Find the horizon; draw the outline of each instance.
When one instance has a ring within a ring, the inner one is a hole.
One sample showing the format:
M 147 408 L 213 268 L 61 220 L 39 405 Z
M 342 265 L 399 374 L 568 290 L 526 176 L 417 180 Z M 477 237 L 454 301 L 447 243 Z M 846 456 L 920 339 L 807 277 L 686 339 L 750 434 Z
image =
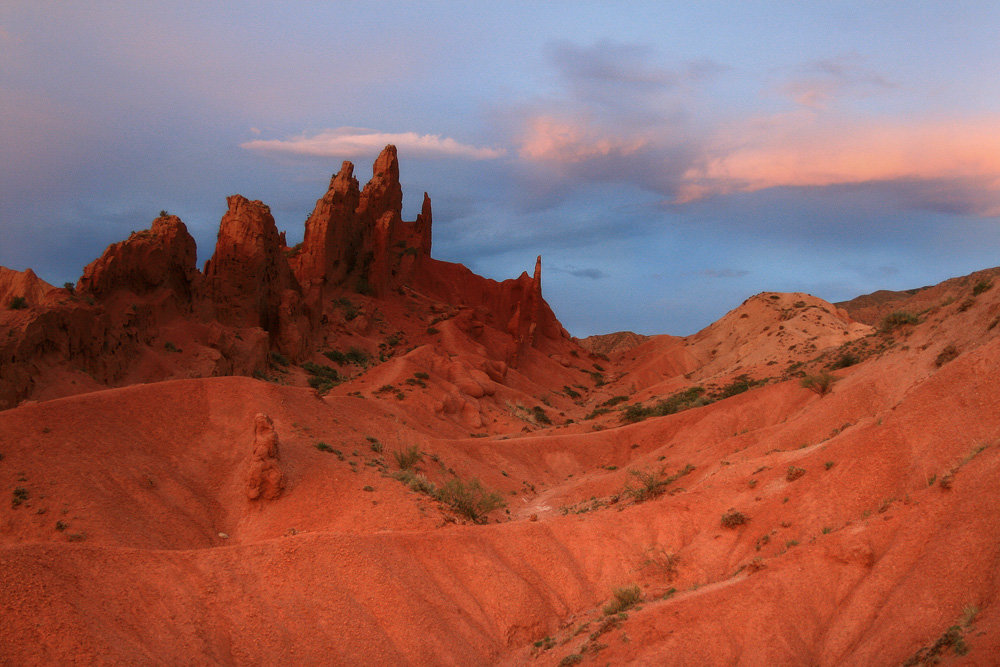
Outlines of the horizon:
M 0 266 L 31 270 L 54 285 L 77 280 L 84 266 L 133 231 L 147 228 L 161 209 L 180 216 L 197 242 L 199 267 L 211 253 L 227 195 L 238 193 L 269 205 L 290 246 L 302 239 L 303 221 L 344 159 L 354 162 L 362 185 L 378 152 L 389 142 L 398 146 L 404 219 L 413 220 L 426 190 L 434 207 L 434 259 L 461 263 L 489 279 L 513 279 L 543 257 L 543 295 L 567 331 L 578 337 L 628 330 L 643 334 L 692 335 L 757 292 L 805 292 L 835 303 L 876 291 L 913 289 L 995 266 L 1000 239 L 1000 93 L 988 78 L 1000 65 L 994 43 L 1000 8 L 989 3 L 893 3 L 821 6 L 629 3 L 627 12 L 601 3 L 387 4 L 375 17 L 364 4 L 306 6 L 164 3 L 147 8 L 100 1 L 83 5 L 13 3 L 0 10 L 0 114 L 0 148 L 8 158 L 0 169 Z

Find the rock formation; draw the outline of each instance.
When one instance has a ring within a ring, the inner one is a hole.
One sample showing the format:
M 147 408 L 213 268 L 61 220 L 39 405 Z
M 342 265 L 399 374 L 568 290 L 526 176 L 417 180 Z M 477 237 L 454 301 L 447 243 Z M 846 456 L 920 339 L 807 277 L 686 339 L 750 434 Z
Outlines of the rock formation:
M 326 284 L 340 284 L 353 271 L 362 243 L 361 230 L 356 223 L 356 213 L 360 197 L 358 181 L 353 175 L 354 165 L 345 160 L 339 172 L 332 177 L 328 191 L 317 203 L 312 213 L 306 221 L 303 244 L 292 254 L 291 263 L 300 283 L 305 290 Z
M 163 288 L 171 289 L 180 301 L 189 303 L 199 276 L 196 267 L 196 245 L 183 222 L 176 216 L 162 216 L 154 220 L 150 229 L 132 233 L 127 240 L 110 245 L 99 258 L 87 266 L 78 282 L 77 289 L 99 297 L 105 297 L 118 290 L 128 290 L 136 294 L 144 294 Z
M 489 345 L 496 362 L 516 366 L 531 347 L 550 352 L 568 337 L 541 296 L 540 257 L 533 274 L 500 283 L 477 276 L 463 266 L 431 259 L 432 201 L 425 192 L 420 212 L 412 222 L 401 219 L 402 197 L 396 148 L 390 145 L 374 161 L 371 180 L 360 190 L 352 162 L 344 162 L 306 222 L 302 245 L 289 249 L 266 204 L 237 195 L 227 198 L 228 208 L 221 221 L 213 255 L 198 272 L 194 240 L 179 217 L 162 215 L 150 227 L 112 245 L 84 270 L 75 291 L 33 286 L 32 273 L 3 278 L 0 291 L 24 291 L 30 305 L 45 303 L 22 316 L 22 331 L 8 334 L 2 349 L 10 350 L 0 385 L 0 409 L 30 396 L 39 358 L 86 372 L 99 384 L 115 383 L 131 372 L 133 381 L 212 374 L 263 372 L 267 357 L 259 346 L 262 331 L 268 348 L 297 363 L 323 350 L 330 333 L 326 326 L 341 319 L 332 305 L 356 293 L 378 301 L 404 294 L 469 308 L 478 313 L 466 325 L 478 338 L 487 326 L 508 336 Z M 183 329 L 201 358 L 177 369 L 182 358 L 165 359 L 151 349 L 165 331 Z M 360 336 L 370 333 L 374 308 L 353 320 L 350 329 Z
M 246 495 L 249 500 L 273 500 L 281 494 L 284 486 L 284 476 L 279 464 L 279 441 L 271 417 L 259 412 L 254 419 L 254 439 L 246 476 Z

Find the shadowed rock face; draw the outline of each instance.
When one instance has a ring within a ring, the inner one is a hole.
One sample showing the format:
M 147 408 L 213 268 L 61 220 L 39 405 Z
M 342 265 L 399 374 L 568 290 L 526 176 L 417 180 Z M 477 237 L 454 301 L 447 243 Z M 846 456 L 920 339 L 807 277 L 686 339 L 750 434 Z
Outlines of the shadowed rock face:
M 156 219 L 149 230 L 134 232 L 124 241 L 113 244 L 106 249 L 102 256 L 87 266 L 78 282 L 77 289 L 101 297 L 107 296 L 117 290 L 128 290 L 137 294 L 144 294 L 163 288 L 171 289 L 178 299 L 189 303 L 199 278 L 196 268 L 196 245 L 183 222 L 176 216 L 165 216 Z

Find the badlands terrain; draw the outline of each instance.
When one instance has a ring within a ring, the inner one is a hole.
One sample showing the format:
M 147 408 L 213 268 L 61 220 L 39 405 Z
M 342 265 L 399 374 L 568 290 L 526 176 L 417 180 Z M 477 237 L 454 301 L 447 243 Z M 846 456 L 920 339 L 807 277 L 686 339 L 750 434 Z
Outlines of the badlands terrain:
M 289 249 L 265 204 L 233 195 L 210 260 L 198 271 L 195 244 L 182 221 L 166 212 L 88 265 L 77 283 L 54 288 L 29 271 L 0 270 L 0 664 L 830 665 L 996 664 L 1000 648 L 1000 390 L 1000 271 L 991 269 L 905 293 L 880 292 L 836 305 L 802 293 L 759 293 L 692 337 L 615 334 L 578 340 L 568 335 L 542 297 L 542 260 L 518 278 L 497 283 L 431 257 L 431 198 L 412 222 L 402 219 L 397 152 L 390 145 L 379 157 L 363 189 L 346 162 L 306 222 L 304 242 Z

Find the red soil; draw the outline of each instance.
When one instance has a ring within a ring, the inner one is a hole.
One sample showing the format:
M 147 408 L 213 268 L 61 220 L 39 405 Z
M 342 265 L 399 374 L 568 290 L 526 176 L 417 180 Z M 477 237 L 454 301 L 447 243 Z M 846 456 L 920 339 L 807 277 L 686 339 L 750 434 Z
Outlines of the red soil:
M 151 319 L 127 364 L 80 367 L 108 353 L 24 352 L 34 382 L 2 376 L 29 397 L 0 415 L 0 662 L 7 664 L 571 664 L 608 664 L 871 665 L 943 658 L 957 664 L 994 664 L 1000 641 L 997 574 L 1000 561 L 1000 391 L 1000 289 L 976 287 L 983 275 L 954 280 L 893 304 L 921 318 L 885 331 L 853 321 L 850 313 L 803 294 L 759 294 L 694 337 L 659 336 L 593 353 L 566 336 L 542 300 L 538 275 L 498 284 L 426 257 L 410 281 L 378 297 L 323 287 L 324 308 L 295 315 L 314 319 L 297 360 L 275 358 L 278 330 L 220 324 L 154 292 L 100 300 L 109 331 L 130 302 Z M 28 309 L 0 311 L 0 336 L 19 341 L 7 350 L 47 350 L 30 333 L 50 331 L 43 320 L 92 307 L 27 275 L 0 269 L 0 298 L 31 289 Z M 477 522 L 425 491 L 457 480 L 478 480 L 506 501 Z M 626 406 L 649 405 L 697 384 L 719 400 L 672 414 L 624 424 Z M 304 362 L 330 365 L 347 379 L 323 394 L 309 387 Z M 801 387 L 799 376 L 844 363 L 852 355 L 825 396 Z M 621 615 L 604 614 L 614 590 L 635 585 L 642 600 Z M 369 365 L 337 364 L 321 353 L 354 349 L 370 354 Z M 407 474 L 398 460 L 413 446 L 422 455 Z M 246 377 L 256 366 L 233 367 L 243 355 L 262 360 L 257 379 Z M 642 474 L 663 492 L 647 500 L 639 492 Z

